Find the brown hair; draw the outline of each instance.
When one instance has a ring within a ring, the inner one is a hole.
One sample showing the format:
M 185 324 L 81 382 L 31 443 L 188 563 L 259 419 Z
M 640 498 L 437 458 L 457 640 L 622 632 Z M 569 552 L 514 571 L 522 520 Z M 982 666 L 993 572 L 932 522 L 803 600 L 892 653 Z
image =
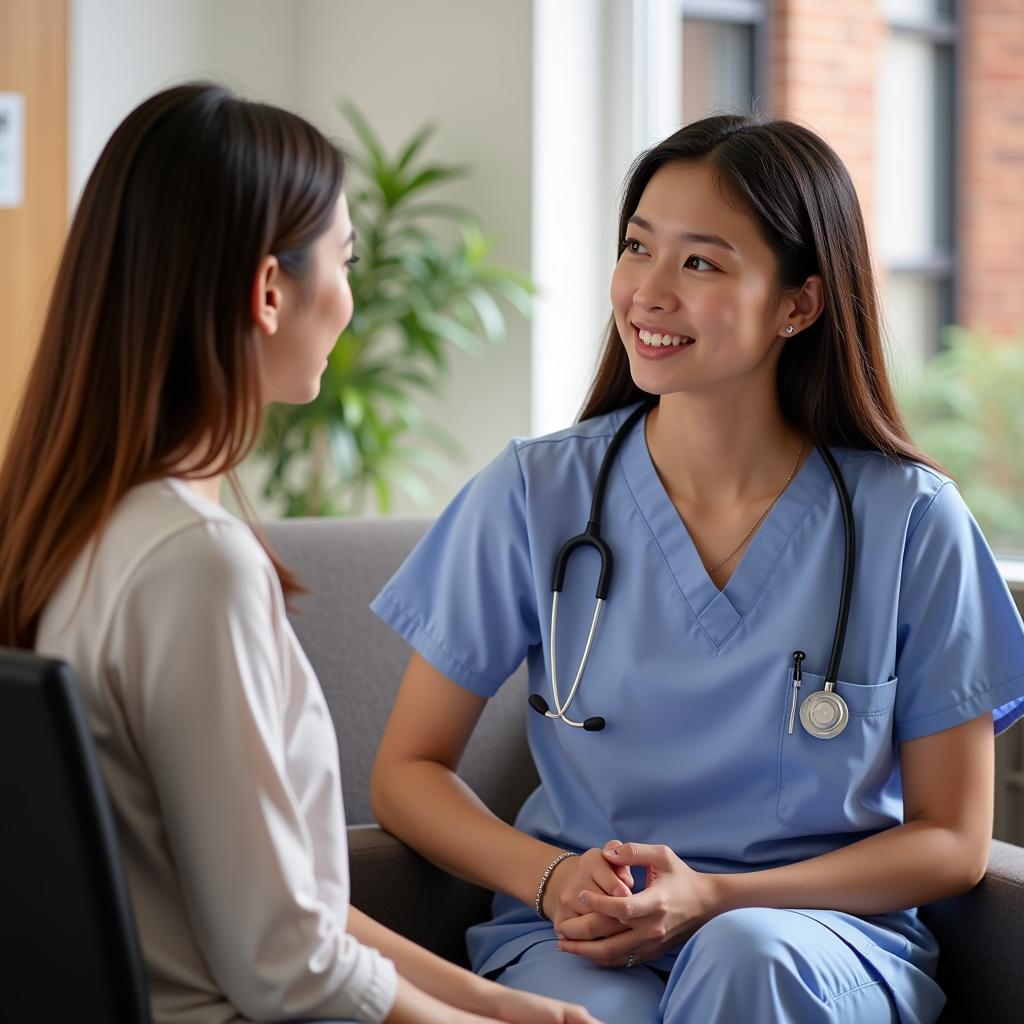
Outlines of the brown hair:
M 814 443 L 874 450 L 939 468 L 910 441 L 885 370 L 878 302 L 861 210 L 854 187 L 840 158 L 821 138 L 800 125 L 783 120 L 763 121 L 741 115 L 720 115 L 693 122 L 640 156 L 632 167 L 625 186 L 620 213 L 617 257 L 624 251 L 627 226 L 651 177 L 665 164 L 681 160 L 709 164 L 725 189 L 748 206 L 765 240 L 777 256 L 780 288 L 798 287 L 812 274 L 822 277 L 824 310 L 815 323 L 785 344 L 778 364 L 777 383 L 782 414 Z M 647 398 L 631 379 L 628 359 L 613 318 L 599 366 L 580 416 L 581 421 Z
M 195 83 L 168 89 L 143 102 L 115 130 L 88 180 L 68 235 L 36 355 L 0 474 L 0 643 L 31 648 L 42 609 L 78 555 L 102 529 L 117 503 L 131 487 L 167 474 L 187 456 L 204 453 L 189 471 L 195 478 L 234 469 L 251 448 L 261 427 L 260 376 L 249 303 L 258 263 L 267 253 L 276 255 L 284 271 L 302 281 L 311 267 L 311 245 L 329 227 L 341 188 L 344 168 L 342 154 L 305 120 L 272 106 L 244 101 L 218 85 Z M 285 590 L 296 590 L 295 580 L 270 552 Z

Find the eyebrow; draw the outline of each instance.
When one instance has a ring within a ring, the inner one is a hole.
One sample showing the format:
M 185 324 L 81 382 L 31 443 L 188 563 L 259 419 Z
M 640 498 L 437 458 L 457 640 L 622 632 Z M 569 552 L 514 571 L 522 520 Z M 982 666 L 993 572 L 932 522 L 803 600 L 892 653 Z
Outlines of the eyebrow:
M 714 245 L 732 252 L 736 251 L 734 246 L 725 239 L 720 236 L 712 234 L 689 232 L 682 232 L 678 237 L 683 241 Z M 653 226 L 641 217 L 635 215 L 630 217 L 628 223 L 634 224 L 647 231 L 654 232 Z

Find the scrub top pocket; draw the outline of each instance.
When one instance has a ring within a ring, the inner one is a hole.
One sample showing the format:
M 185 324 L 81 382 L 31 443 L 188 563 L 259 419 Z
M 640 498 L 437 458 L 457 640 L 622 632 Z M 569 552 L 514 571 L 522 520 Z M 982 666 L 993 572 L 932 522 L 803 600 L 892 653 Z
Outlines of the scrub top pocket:
M 817 739 L 806 732 L 799 720 L 799 705 L 812 693 L 824 689 L 824 677 L 803 671 L 793 729 L 789 732 L 794 694 L 792 670 L 788 676 L 779 748 L 777 816 L 785 824 L 809 831 L 831 833 L 877 830 L 891 825 L 894 817 L 902 819 L 902 797 L 898 774 L 894 773 L 896 751 L 893 735 L 893 714 L 898 679 L 875 685 L 860 685 L 837 681 L 836 692 L 848 703 L 849 721 L 843 733 L 830 739 Z

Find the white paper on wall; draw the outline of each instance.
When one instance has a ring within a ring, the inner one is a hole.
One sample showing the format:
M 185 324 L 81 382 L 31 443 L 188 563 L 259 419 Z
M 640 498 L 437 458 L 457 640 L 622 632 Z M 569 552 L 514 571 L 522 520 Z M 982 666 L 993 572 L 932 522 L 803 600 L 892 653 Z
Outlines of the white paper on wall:
M 24 203 L 25 131 L 24 118 L 25 94 L 14 92 L 0 92 L 0 208 L 18 208 Z

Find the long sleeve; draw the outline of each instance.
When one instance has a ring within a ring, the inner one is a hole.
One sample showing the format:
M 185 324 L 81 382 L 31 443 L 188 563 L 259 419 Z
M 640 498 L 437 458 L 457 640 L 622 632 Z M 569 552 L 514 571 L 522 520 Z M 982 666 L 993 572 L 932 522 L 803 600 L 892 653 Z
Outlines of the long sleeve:
M 335 736 L 321 691 L 288 626 L 279 585 L 268 559 L 242 523 L 207 520 L 171 535 L 136 567 L 113 611 L 105 645 L 106 659 L 129 730 L 149 771 L 171 860 L 175 865 L 189 923 L 216 982 L 239 1011 L 254 1020 L 326 1016 L 381 1022 L 393 1003 L 396 983 L 393 964 L 345 933 L 348 898 L 347 852 Z

